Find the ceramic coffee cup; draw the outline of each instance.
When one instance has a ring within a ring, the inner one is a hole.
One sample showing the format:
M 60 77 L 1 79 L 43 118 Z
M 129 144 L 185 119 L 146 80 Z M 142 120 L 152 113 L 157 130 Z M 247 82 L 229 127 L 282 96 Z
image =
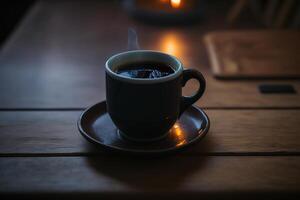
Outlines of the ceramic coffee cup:
M 191 69 L 184 69 L 182 63 L 175 57 L 161 52 L 146 50 L 139 50 L 135 51 L 129 51 L 112 56 L 106 63 L 106 86 L 107 110 L 112 120 L 119 130 L 120 135 L 132 141 L 152 141 L 161 139 L 167 135 L 170 129 L 185 110 L 199 99 L 204 93 L 206 84 L 203 75 L 198 71 Z M 164 63 L 173 68 L 174 73 L 168 75 L 163 77 L 151 79 L 146 78 L 131 78 L 115 73 L 121 66 L 128 65 L 135 62 L 144 62 L 148 61 Z M 193 96 L 182 96 L 182 88 L 189 79 L 196 79 L 200 84 L 199 88 Z

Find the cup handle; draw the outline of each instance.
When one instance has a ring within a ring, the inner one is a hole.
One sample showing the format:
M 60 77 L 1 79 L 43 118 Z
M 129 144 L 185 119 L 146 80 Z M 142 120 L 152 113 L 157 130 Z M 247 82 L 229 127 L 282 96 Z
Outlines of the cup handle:
M 190 106 L 198 100 L 203 94 L 205 90 L 206 86 L 206 82 L 204 76 L 199 71 L 192 69 L 187 69 L 183 71 L 182 86 L 183 88 L 189 79 L 196 79 L 199 83 L 200 85 L 197 91 L 194 95 L 186 97 L 187 96 L 182 96 L 181 98 L 180 113 L 179 118 L 183 112 Z

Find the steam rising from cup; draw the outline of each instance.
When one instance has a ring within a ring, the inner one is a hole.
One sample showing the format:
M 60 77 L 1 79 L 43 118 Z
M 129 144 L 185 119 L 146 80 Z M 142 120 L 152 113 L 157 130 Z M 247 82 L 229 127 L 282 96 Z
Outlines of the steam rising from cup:
M 136 31 L 132 28 L 128 28 L 128 43 L 127 48 L 129 51 L 132 50 L 139 50 L 140 48 L 138 41 L 138 37 Z

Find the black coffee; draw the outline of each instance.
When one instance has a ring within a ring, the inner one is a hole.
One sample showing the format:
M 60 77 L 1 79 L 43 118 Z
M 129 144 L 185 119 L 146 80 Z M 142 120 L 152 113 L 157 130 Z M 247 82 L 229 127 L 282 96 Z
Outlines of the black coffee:
M 172 67 L 164 63 L 156 62 L 135 62 L 137 63 L 132 63 L 124 65 L 118 67 L 119 69 L 115 72 L 120 75 L 132 78 L 138 78 L 153 79 L 162 77 L 167 76 L 175 72 Z

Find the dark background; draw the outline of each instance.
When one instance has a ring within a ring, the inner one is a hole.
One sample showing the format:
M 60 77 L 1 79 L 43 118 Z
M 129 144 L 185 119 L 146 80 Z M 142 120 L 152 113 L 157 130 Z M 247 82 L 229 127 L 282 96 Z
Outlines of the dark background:
M 262 23 L 253 16 L 249 10 L 250 9 L 245 9 L 241 15 L 239 21 L 232 26 L 226 25 L 226 16 L 231 7 L 236 1 L 231 0 L 227 0 L 223 1 L 219 0 L 208 0 L 203 2 L 205 6 L 204 11 L 204 21 L 199 23 L 205 23 L 205 18 L 210 18 L 214 23 L 215 19 L 218 23 L 222 23 L 226 29 L 228 28 L 232 29 L 245 28 L 258 28 L 263 27 Z M 24 15 L 26 15 L 27 10 L 37 1 L 33 0 L 22 0 L 24 1 L 16 0 L 5 0 L 0 2 L 0 46 L 2 46 L 5 40 L 10 34 L 22 19 Z
M 33 0 L 22 0 L 24 1 L 16 0 L 5 0 L 0 2 L 0 45 L 2 45 L 4 41 L 7 37 L 13 30 L 14 28 L 22 18 L 28 9 L 34 2 Z

